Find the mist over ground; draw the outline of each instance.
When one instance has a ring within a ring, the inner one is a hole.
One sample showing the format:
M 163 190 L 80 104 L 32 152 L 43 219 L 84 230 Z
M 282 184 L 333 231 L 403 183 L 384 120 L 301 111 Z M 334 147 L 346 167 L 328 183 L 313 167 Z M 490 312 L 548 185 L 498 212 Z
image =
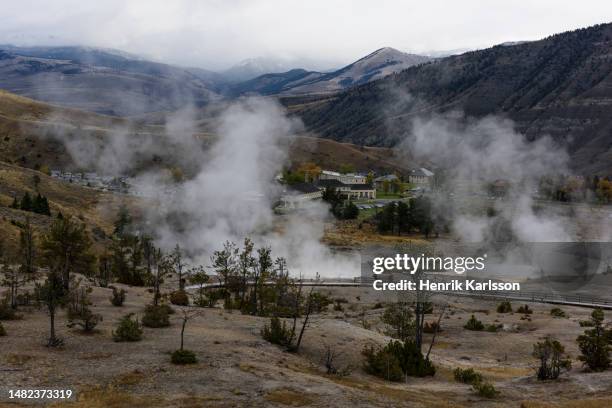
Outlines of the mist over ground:
M 268 99 L 246 98 L 229 105 L 216 120 L 215 131 L 218 139 L 211 149 L 193 145 L 191 135 L 195 128 L 188 114 L 179 113 L 179 117 L 170 116 L 165 131 L 177 143 L 186 143 L 190 155 L 183 158 L 183 164 L 192 168 L 200 167 L 199 172 L 192 178 L 178 184 L 171 184 L 159 173 L 146 173 L 136 178 L 136 191 L 157 204 L 146 209 L 147 224 L 162 247 L 171 248 L 178 242 L 195 262 L 207 264 L 209 256 L 227 240 L 239 244 L 248 236 L 259 246 L 271 246 L 274 255 L 286 257 L 292 273 L 313 276 L 318 273 L 322 276 L 355 276 L 358 272 L 358 262 L 354 255 L 335 254 L 320 242 L 324 232 L 324 222 L 330 219 L 327 203 L 314 202 L 297 212 L 282 217 L 274 216 L 273 207 L 282 192 L 282 187 L 275 178 L 287 163 L 289 147 L 296 133 L 303 129 L 300 121 L 288 117 L 280 105 Z M 189 163 L 194 159 L 199 163 Z
M 421 160 L 432 163 L 445 175 L 438 180 L 440 189 L 447 194 L 433 196 L 435 201 L 445 201 L 445 212 L 449 205 L 459 207 L 458 201 L 464 196 L 483 194 L 491 196 L 485 189 L 495 183 L 503 183 L 506 190 L 502 200 L 490 200 L 488 214 L 467 213 L 459 208 L 451 208 L 453 215 L 452 228 L 463 241 L 472 242 L 504 240 L 516 240 L 524 242 L 556 242 L 573 240 L 569 223 L 574 221 L 565 217 L 561 218 L 549 211 L 535 211 L 533 195 L 537 192 L 541 178 L 552 175 L 571 174 L 568 164 L 569 157 L 565 149 L 557 144 L 548 136 L 544 134 L 536 140 L 528 141 L 525 136 L 517 132 L 511 120 L 495 116 L 489 116 L 479 119 L 467 117 L 460 112 L 454 111 L 449 113 L 415 118 L 398 148 Z M 499 234 L 502 229 L 506 230 L 503 237 Z
M 110 133 L 101 136 L 92 131 L 91 137 L 79 137 L 64 128 L 57 128 L 52 137 L 61 140 L 77 165 L 106 174 L 118 175 L 134 172 L 135 163 L 145 157 L 162 156 L 187 174 L 176 179 L 168 168 L 155 168 L 137 172 L 133 180 L 133 192 L 148 203 L 144 208 L 144 227 L 162 248 L 169 249 L 179 243 L 193 263 L 208 265 L 210 255 L 227 241 L 239 244 L 248 236 L 259 246 L 271 246 L 274 256 L 286 257 L 293 275 L 333 277 L 353 277 L 359 275 L 359 255 L 355 252 L 339 252 L 322 243 L 326 222 L 332 221 L 327 203 L 314 201 L 299 211 L 280 216 L 272 210 L 284 188 L 275 178 L 289 162 L 288 151 L 296 135 L 304 131 L 302 123 L 272 99 L 249 97 L 226 103 L 212 121 L 214 140 L 201 140 L 200 114 L 196 108 L 189 107 L 165 115 L 161 132 L 151 133 L 137 128 L 128 122 L 113 127 Z M 569 217 L 538 206 L 533 197 L 541 178 L 551 174 L 570 174 L 567 152 L 545 135 L 532 142 L 516 131 L 511 120 L 493 116 L 475 119 L 456 112 L 417 117 L 404 130 L 404 137 L 396 149 L 414 160 L 413 166 L 432 162 L 434 171 L 445 175 L 438 180 L 440 190 L 430 194 L 436 217 L 450 219 L 451 239 L 463 242 L 569 242 L 575 239 L 576 224 L 581 222 L 582 214 Z M 474 211 L 461 198 L 482 192 L 484 186 L 500 181 L 508 181 L 508 190 L 503 200 L 489 200 L 489 211 Z M 600 232 L 605 237 L 610 235 L 609 219 Z M 508 258 L 514 262 L 514 256 L 509 251 Z

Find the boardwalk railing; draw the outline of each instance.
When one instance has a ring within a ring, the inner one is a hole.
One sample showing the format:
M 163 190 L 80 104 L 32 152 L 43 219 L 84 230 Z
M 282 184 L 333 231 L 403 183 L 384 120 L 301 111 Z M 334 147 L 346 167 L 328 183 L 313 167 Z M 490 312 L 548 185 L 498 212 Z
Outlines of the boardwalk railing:
M 498 291 L 494 292 L 478 291 L 441 291 L 440 294 L 485 299 L 522 301 L 528 302 L 554 304 L 612 310 L 612 299 L 603 298 L 579 294 L 575 295 L 554 294 L 541 292 L 529 291 L 512 292 L 508 291 Z M 374 279 L 357 277 L 352 279 L 336 280 L 303 280 L 297 283 L 307 287 L 370 287 Z M 224 285 L 220 282 L 215 283 L 209 283 L 204 285 L 205 289 L 221 288 Z M 188 286 L 187 289 L 196 289 L 200 286 Z M 267 282 L 266 285 L 272 285 L 274 282 Z

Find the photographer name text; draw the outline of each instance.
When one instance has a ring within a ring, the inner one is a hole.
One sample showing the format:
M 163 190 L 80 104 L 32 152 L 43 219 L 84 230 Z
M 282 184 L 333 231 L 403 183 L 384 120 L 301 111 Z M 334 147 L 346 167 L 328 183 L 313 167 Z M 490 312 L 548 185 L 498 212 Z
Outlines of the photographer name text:
M 416 280 L 418 281 L 408 280 L 402 280 L 395 282 L 386 282 L 382 280 L 375 280 L 372 284 L 374 290 L 381 291 L 438 291 L 442 292 L 455 291 L 520 291 L 520 283 L 516 282 L 496 282 L 491 280 L 485 281 L 481 281 L 470 279 L 461 280 L 457 279 L 445 282 L 433 281 L 428 279 Z

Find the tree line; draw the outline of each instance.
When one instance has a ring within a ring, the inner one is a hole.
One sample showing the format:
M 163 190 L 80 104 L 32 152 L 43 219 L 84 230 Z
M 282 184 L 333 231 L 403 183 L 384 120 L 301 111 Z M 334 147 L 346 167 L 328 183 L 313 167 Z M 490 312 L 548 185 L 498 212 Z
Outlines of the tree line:
M 387 204 L 376 214 L 375 218 L 379 232 L 395 234 L 399 235 L 417 230 L 428 239 L 432 233 L 437 237 L 440 232 L 448 230 L 449 221 L 446 217 L 434 211 L 434 207 L 431 199 L 426 196 L 420 196 L 415 198 L 411 198 L 408 202 L 402 201 L 397 201 Z
M 609 176 L 600 176 L 596 175 L 579 178 L 574 176 L 561 175 L 554 177 L 544 177 L 540 179 L 539 186 L 539 193 L 547 199 L 564 202 L 586 202 L 606 204 L 612 203 L 612 181 Z
M 342 197 L 340 192 L 333 188 L 327 187 L 323 192 L 322 199 L 330 205 L 330 212 L 338 219 L 350 220 L 358 218 L 359 214 L 359 208 L 350 200 L 344 200 Z
M 47 197 L 44 196 L 39 193 L 33 197 L 27 191 L 20 200 L 15 196 L 13 202 L 10 207 L 14 209 L 19 209 L 23 211 L 33 212 L 39 214 L 50 216 L 51 213 Z
M 290 278 L 286 260 L 281 257 L 273 257 L 270 247 L 258 247 L 246 237 L 241 247 L 229 241 L 211 255 L 209 265 L 188 264 L 186 255 L 179 245 L 168 251 L 158 248 L 151 237 L 139 233 L 128 210 L 123 206 L 118 213 L 110 243 L 98 257 L 94 254 L 92 243 L 84 223 L 71 217 L 56 217 L 46 231 L 37 236 L 28 218 L 21 228 L 18 250 L 10 251 L 0 244 L 0 262 L 2 266 L 3 284 L 9 288 L 5 301 L 0 306 L 0 316 L 6 310 L 10 311 L 34 301 L 45 308 L 49 317 L 49 334 L 47 345 L 55 348 L 63 343 L 56 333 L 56 317 L 59 310 L 66 307 L 71 327 L 82 327 L 84 331 L 91 331 L 102 317 L 89 310 L 91 286 L 86 281 L 102 287 L 110 287 L 114 290 L 110 301 L 115 306 L 121 306 L 125 299 L 125 291 L 120 291 L 111 285 L 115 282 L 131 285 L 151 287 L 152 300 L 145 308 L 142 323 L 149 327 L 163 327 L 169 325 L 169 311 L 168 303 L 181 306 L 192 304 L 202 307 L 213 307 L 221 301 L 225 309 L 233 309 L 252 315 L 294 319 L 292 334 L 284 342 L 288 349 L 298 350 L 308 322 L 307 316 L 299 329 L 298 319 L 318 310 L 330 302 L 315 293 L 304 294 L 295 279 Z M 125 318 L 121 323 L 132 334 L 137 333 L 133 318 Z M 171 277 L 176 278 L 176 286 L 164 294 L 163 284 Z M 209 271 L 214 273 L 220 285 L 216 288 L 207 287 L 210 280 Z M 188 282 L 197 288 L 193 301 L 185 289 Z M 23 289 L 30 283 L 35 287 L 33 294 Z

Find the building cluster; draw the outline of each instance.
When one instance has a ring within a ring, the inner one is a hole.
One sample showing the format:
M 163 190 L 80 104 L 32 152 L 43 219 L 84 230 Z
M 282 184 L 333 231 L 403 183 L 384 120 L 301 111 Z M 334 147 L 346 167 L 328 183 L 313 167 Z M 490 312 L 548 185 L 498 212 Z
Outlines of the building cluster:
M 343 174 L 331 171 L 323 170 L 316 181 L 316 186 L 322 191 L 328 188 L 333 188 L 339 193 L 342 198 L 354 200 L 365 199 L 376 199 L 376 190 L 375 186 L 367 181 L 367 175 L 355 174 L 351 173 Z
M 286 186 L 280 200 L 281 207 L 291 209 L 298 208 L 309 201 L 321 199 L 326 189 L 334 189 L 344 199 L 359 201 L 360 200 L 376 200 L 378 191 L 385 191 L 385 185 L 400 183 L 398 176 L 393 174 L 386 175 L 378 177 L 369 182 L 369 176 L 362 174 L 348 173 L 344 174 L 335 171 L 323 170 L 310 182 L 299 183 Z M 414 185 L 413 191 L 426 191 L 432 186 L 434 173 L 424 168 L 419 168 L 411 171 L 408 176 L 408 181 Z
M 299 208 L 306 202 L 314 200 L 321 199 L 325 190 L 329 188 L 335 190 L 344 199 L 358 200 L 361 199 L 376 199 L 376 189 L 370 182 L 369 184 L 367 175 L 350 173 L 344 174 L 337 172 L 324 170 L 310 183 L 299 183 L 287 186 L 281 197 L 281 207 L 290 209 Z
M 73 172 L 57 170 L 51 170 L 50 175 L 52 177 L 62 181 L 110 192 L 121 193 L 125 194 L 129 192 L 129 178 L 124 176 L 103 176 L 93 172 Z

